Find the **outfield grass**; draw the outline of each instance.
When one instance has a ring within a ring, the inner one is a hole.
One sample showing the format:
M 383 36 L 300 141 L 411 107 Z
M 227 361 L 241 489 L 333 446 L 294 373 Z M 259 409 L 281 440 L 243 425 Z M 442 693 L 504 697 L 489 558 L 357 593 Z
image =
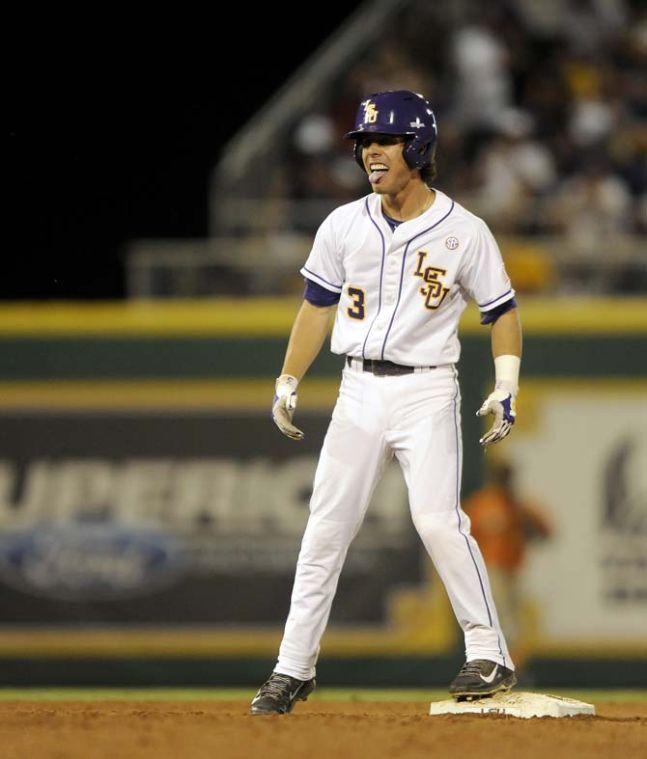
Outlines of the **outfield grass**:
M 94 701 L 103 700 L 126 701 L 194 701 L 209 700 L 248 701 L 256 693 L 254 688 L 173 689 L 169 688 L 129 689 L 107 688 L 34 688 L 30 689 L 0 688 L 0 701 L 18 700 L 25 701 Z M 434 701 L 450 698 L 445 689 L 391 689 L 331 688 L 321 687 L 309 698 L 314 701 L 360 701 Z M 541 692 L 564 696 L 590 702 L 634 702 L 647 701 L 647 689 L 624 690 L 570 689 L 536 689 Z

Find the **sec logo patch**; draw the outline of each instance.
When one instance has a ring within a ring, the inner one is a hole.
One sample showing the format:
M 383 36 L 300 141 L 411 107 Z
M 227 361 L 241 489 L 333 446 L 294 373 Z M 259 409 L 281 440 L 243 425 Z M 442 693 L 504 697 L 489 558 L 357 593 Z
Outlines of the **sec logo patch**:
M 448 249 L 450 250 L 454 250 L 458 248 L 459 246 L 459 241 L 456 237 L 452 236 L 450 236 L 445 240 L 445 244 Z

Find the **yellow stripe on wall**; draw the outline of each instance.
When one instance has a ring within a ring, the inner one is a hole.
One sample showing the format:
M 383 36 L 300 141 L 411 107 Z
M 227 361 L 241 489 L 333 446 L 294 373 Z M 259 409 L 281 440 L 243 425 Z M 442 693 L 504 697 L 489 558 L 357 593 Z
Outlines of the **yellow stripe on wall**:
M 252 628 L 238 627 L 230 632 L 211 629 L 167 630 L 153 629 L 142 631 L 125 628 L 112 628 L 84 632 L 74 631 L 25 630 L 0 632 L 0 657 L 17 658 L 37 656 L 74 658 L 101 657 L 111 658 L 132 657 L 149 658 L 257 656 L 274 656 L 278 650 L 282 635 L 282 627 Z M 350 656 L 446 653 L 448 647 L 439 648 L 433 641 L 410 638 L 378 629 L 354 628 L 342 631 L 329 630 L 326 635 L 326 651 L 328 655 L 345 657 Z
M 273 392 L 273 380 L 269 378 L 240 378 L 211 380 L 85 380 L 0 382 L 0 409 L 46 409 L 99 410 L 104 409 L 167 410 L 269 410 Z M 566 389 L 575 390 L 581 395 L 602 392 L 634 394 L 643 399 L 647 390 L 647 381 L 642 378 L 597 378 L 593 381 L 576 378 L 559 377 L 548 379 L 529 379 L 524 381 L 519 403 L 520 414 L 518 425 L 525 427 L 533 419 L 532 402 L 537 388 Z M 340 377 L 306 377 L 300 385 L 299 406 L 300 411 L 333 409 L 339 391 Z
M 264 336 L 287 335 L 300 304 L 300 298 L 219 298 L 204 300 L 169 300 L 87 303 L 23 303 L 0 307 L 0 335 L 79 336 L 87 335 L 108 336 L 248 336 Z
M 165 410 L 197 409 L 201 410 L 248 409 L 265 409 L 269 411 L 274 390 L 273 378 L 255 378 L 249 379 L 201 380 L 161 380 L 93 381 L 81 380 L 17 382 L 0 382 L 0 408 L 11 409 L 57 409 L 65 408 L 77 410 L 90 409 L 130 409 L 147 410 L 161 408 Z M 299 405 L 300 410 L 331 410 L 337 398 L 340 378 L 313 378 L 305 378 L 300 386 Z
M 175 337 L 179 336 L 266 337 L 287 336 L 301 301 L 294 297 L 277 298 L 224 298 L 201 300 L 142 301 L 87 303 L 19 303 L 0 306 L 0 337 L 35 336 L 128 336 Z M 591 334 L 630 333 L 647 334 L 647 298 L 520 298 L 519 303 L 525 334 Z M 486 334 L 486 328 L 480 325 L 477 308 L 472 305 L 463 316 L 461 330 L 462 334 Z
M 210 627 L 134 629 L 130 627 L 111 626 L 92 630 L 15 628 L 0 631 L 0 657 L 9 658 L 45 657 L 82 659 L 90 657 L 123 658 L 131 657 L 152 658 L 275 656 L 284 630 L 280 627 L 237 627 L 227 630 Z M 327 631 L 323 642 L 327 656 L 436 655 L 449 653 L 455 644 L 455 636 L 448 634 L 435 635 L 425 626 L 425 635 L 412 634 L 407 630 L 362 627 L 332 628 Z M 533 648 L 533 654 L 553 658 L 643 658 L 647 653 L 647 649 L 643 641 L 629 641 L 621 643 L 600 641 L 582 645 L 576 642 Z

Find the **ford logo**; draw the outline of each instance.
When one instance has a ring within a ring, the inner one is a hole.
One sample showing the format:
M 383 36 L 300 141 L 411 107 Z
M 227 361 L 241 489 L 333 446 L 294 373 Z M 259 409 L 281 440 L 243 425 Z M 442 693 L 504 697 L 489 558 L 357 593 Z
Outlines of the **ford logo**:
M 182 571 L 178 540 L 155 529 L 126 527 L 112 523 L 68 523 L 64 525 L 39 526 L 29 530 L 5 532 L 0 536 L 0 579 L 21 591 L 40 596 L 70 601 L 117 600 L 147 594 L 174 583 Z

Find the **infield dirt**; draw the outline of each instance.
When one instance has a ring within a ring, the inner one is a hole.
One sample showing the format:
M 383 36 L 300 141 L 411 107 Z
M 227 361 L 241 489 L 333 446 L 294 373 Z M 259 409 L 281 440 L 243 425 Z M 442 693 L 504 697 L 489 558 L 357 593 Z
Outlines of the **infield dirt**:
M 289 716 L 252 717 L 247 714 L 248 702 L 233 701 L 51 702 L 7 701 L 0 703 L 0 753 L 3 759 L 108 759 L 248 759 L 255 757 L 290 759 L 294 757 L 346 759 L 405 759 L 409 757 L 494 757 L 498 759 L 582 757 L 631 757 L 643 755 L 647 744 L 647 702 L 596 704 L 598 717 L 524 720 L 499 716 L 427 716 L 428 702 L 313 702 L 298 705 Z

